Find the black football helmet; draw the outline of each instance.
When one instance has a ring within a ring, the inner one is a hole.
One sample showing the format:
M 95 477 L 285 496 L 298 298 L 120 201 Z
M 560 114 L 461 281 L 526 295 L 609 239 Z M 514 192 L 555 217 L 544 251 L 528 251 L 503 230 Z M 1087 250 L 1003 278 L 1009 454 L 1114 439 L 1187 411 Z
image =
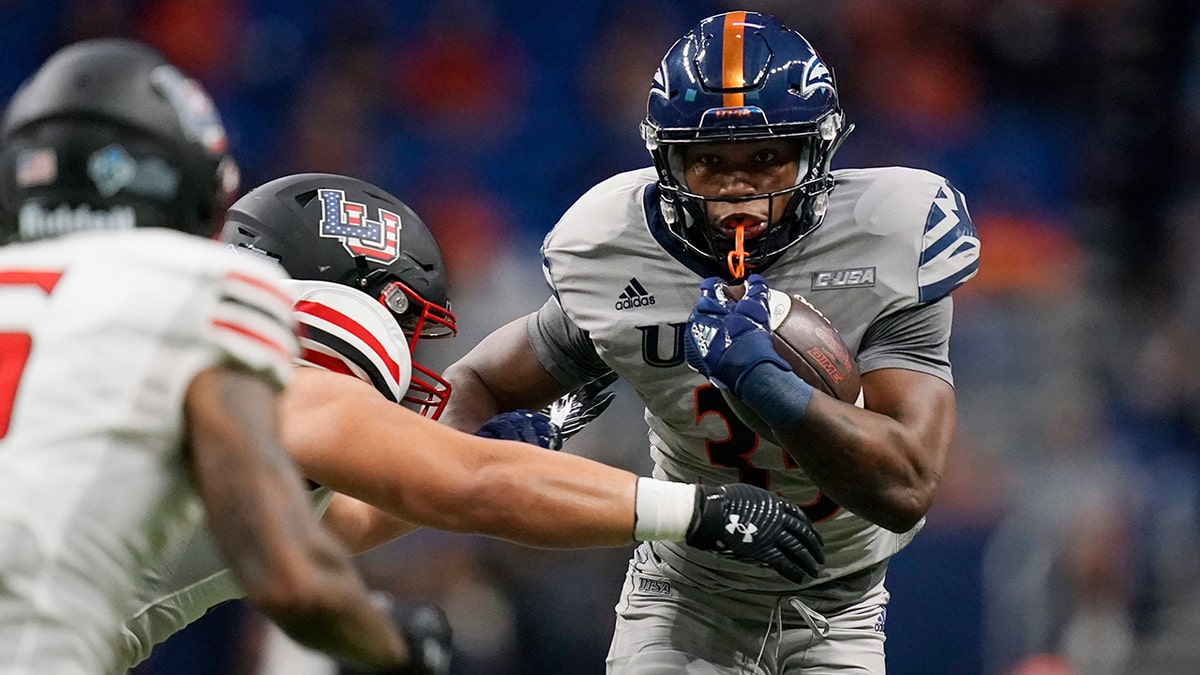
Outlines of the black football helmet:
M 29 240 L 85 229 L 121 229 L 131 227 L 165 227 L 211 238 L 238 186 L 238 169 L 229 154 L 225 130 L 209 96 L 198 83 L 184 76 L 157 51 L 142 43 L 120 39 L 96 39 L 75 43 L 56 52 L 15 93 L 3 118 L 0 182 L 4 215 L 0 230 L 2 240 Z
M 294 279 L 332 282 L 356 288 L 379 300 L 397 320 L 408 339 L 412 355 L 420 338 L 452 338 L 457 331 L 448 296 L 446 270 L 440 249 L 428 228 L 411 208 L 382 189 L 361 180 L 340 175 L 314 173 L 293 175 L 273 180 L 247 193 L 229 208 L 220 239 L 277 260 Z M 404 401 L 434 419 L 442 412 L 450 393 L 450 383 L 413 360 L 413 378 Z
M 761 271 L 820 224 L 826 211 L 828 194 L 835 184 L 830 174 L 831 158 L 852 127 L 846 127 L 832 73 L 805 38 L 770 15 L 739 10 L 706 18 L 674 44 L 663 58 L 648 94 L 647 115 L 640 130 L 658 173 L 662 212 L 670 234 L 708 267 L 721 271 L 735 243 L 709 226 L 705 201 L 749 201 L 788 195 L 787 206 L 779 217 L 772 213 L 766 232 L 746 243 L 744 262 Z M 801 167 L 795 185 L 777 192 L 729 198 L 704 197 L 689 190 L 683 176 L 682 149 L 687 144 L 765 140 L 780 138 L 794 139 L 800 146 Z

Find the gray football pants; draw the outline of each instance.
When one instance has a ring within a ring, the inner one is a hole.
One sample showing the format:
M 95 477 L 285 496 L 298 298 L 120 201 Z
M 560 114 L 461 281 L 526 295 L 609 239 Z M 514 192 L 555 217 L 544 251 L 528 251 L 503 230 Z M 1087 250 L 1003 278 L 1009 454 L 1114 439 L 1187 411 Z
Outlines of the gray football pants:
M 849 605 L 816 599 L 734 591 L 716 594 L 694 586 L 666 567 L 646 543 L 635 551 L 617 609 L 616 629 L 607 660 L 607 672 L 614 675 L 663 675 L 685 673 L 697 675 L 881 675 L 885 672 L 884 627 L 885 607 L 889 598 L 882 577 L 858 600 Z

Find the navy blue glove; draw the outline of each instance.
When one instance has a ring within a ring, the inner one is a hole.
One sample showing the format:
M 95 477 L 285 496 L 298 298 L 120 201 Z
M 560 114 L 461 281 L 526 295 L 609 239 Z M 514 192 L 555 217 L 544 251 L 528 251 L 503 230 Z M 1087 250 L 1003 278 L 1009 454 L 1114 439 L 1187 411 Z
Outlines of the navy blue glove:
M 523 442 L 550 449 L 555 431 L 551 427 L 549 416 L 523 409 L 500 413 L 488 420 L 475 434 L 479 437 Z
M 769 362 L 790 373 L 793 369 L 775 350 L 769 330 L 769 289 L 762 275 L 752 274 L 746 280 L 746 292 L 742 298 L 735 302 L 724 299 L 718 295 L 719 287 L 725 283 L 718 277 L 706 278 L 701 285 L 701 295 L 688 320 L 685 341 L 685 357 L 689 366 L 706 377 L 715 385 L 722 389 L 731 390 L 735 396 L 740 396 L 744 376 L 755 366 L 763 362 Z
M 570 392 L 537 413 L 522 409 L 498 414 L 487 421 L 476 433 L 479 437 L 518 441 L 532 444 L 552 450 L 560 450 L 566 440 L 578 433 L 589 423 L 608 408 L 616 394 L 612 392 L 604 393 L 605 389 L 617 380 L 616 373 L 609 373 Z
M 615 392 L 603 392 L 619 378 L 615 373 L 611 372 L 584 385 L 560 398 L 542 410 L 541 413 L 547 415 L 552 429 L 552 437 L 549 449 L 560 450 L 565 441 L 580 431 L 589 423 L 605 411 L 615 397 Z

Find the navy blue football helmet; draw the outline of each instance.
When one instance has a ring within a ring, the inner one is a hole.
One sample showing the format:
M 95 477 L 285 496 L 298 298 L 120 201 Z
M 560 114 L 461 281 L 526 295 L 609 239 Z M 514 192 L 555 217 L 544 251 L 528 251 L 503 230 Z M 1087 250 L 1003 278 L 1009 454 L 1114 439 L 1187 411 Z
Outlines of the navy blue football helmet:
M 735 242 L 708 225 L 705 201 L 749 201 L 788 195 L 783 215 L 771 214 L 767 231 L 746 243 L 746 265 L 762 271 L 821 223 L 834 182 L 830 174 L 831 157 L 852 128 L 845 125 L 832 73 L 806 39 L 770 15 L 740 10 L 705 18 L 671 47 L 662 61 L 649 92 L 646 117 L 640 130 L 658 173 L 662 212 L 669 231 L 686 249 L 710 267 L 722 269 Z M 689 190 L 683 177 L 682 146 L 697 143 L 755 141 L 781 138 L 795 139 L 800 148 L 800 169 L 795 185 L 776 192 L 728 198 L 704 197 Z

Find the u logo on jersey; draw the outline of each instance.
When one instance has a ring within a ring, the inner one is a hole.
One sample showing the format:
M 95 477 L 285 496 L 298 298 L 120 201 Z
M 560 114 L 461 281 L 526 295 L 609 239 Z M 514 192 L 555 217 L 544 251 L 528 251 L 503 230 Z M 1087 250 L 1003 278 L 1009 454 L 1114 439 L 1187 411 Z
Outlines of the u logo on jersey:
M 383 264 L 388 264 L 397 260 L 400 254 L 399 237 L 401 222 L 399 215 L 379 208 L 379 220 L 372 220 L 367 217 L 365 204 L 347 201 L 343 189 L 318 189 L 318 195 L 323 207 L 319 231 L 321 237 L 338 239 L 352 256 L 363 256 Z

